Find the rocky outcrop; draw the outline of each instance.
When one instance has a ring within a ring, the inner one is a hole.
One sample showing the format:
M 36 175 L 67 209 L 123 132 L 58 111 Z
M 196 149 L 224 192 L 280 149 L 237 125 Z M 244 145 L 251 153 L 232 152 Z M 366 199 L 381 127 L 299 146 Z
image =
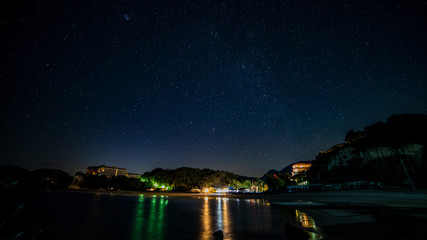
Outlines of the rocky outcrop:
M 351 160 L 361 160 L 361 164 L 367 164 L 370 162 L 375 161 L 379 159 L 384 159 L 394 157 L 402 157 L 406 159 L 411 158 L 417 161 L 420 161 L 422 157 L 422 153 L 424 149 L 424 145 L 415 143 L 413 144 L 409 144 L 398 149 L 394 149 L 390 147 L 385 146 L 374 148 L 370 148 L 359 150 L 351 146 L 346 147 L 337 151 L 336 154 L 331 156 L 329 162 L 327 165 L 328 171 L 335 167 L 348 167 Z
M 411 177 L 416 181 L 418 185 L 427 185 L 427 115 L 414 115 L 404 114 L 390 117 L 385 123 L 381 122 L 375 124 L 367 127 L 362 131 L 358 131 L 350 130 L 346 136 L 346 142 L 337 145 L 326 151 L 321 151 L 313 162 L 309 173 L 312 182 L 331 182 L 354 181 L 366 180 L 383 182 L 393 185 L 404 182 L 407 177 L 403 169 L 406 168 Z

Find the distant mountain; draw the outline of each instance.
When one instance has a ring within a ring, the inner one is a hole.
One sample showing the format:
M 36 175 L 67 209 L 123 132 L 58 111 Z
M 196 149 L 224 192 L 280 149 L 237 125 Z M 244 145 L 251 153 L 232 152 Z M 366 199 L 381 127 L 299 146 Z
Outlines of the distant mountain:
M 0 177 L 1 179 L 10 178 L 21 178 L 26 176 L 30 171 L 23 168 L 12 165 L 1 165 L 0 168 Z
M 290 164 L 285 167 L 281 170 L 280 169 L 280 173 L 284 174 L 286 173 L 290 173 L 288 174 L 292 173 L 292 165 L 295 163 L 291 163 L 293 164 Z
M 11 165 L 3 165 L 1 166 L 0 167 L 0 188 L 19 188 L 24 187 L 26 183 L 26 179 L 31 171 L 26 170 L 26 169 Z
M 269 175 L 279 174 L 280 172 L 280 171 L 273 169 L 270 170 L 264 174 L 271 174 Z
M 4 165 L 0 167 L 0 188 L 13 189 L 17 188 L 34 189 L 41 189 L 39 188 L 48 189 L 66 189 L 73 179 L 65 172 L 61 170 L 51 169 L 40 169 L 32 171 L 26 170 L 26 169 L 11 165 Z
M 269 175 L 270 176 L 279 175 L 280 173 L 280 171 L 273 169 L 270 170 L 263 175 L 260 179 L 263 181 L 266 181 Z
M 30 183 L 33 188 L 52 189 L 66 189 L 71 183 L 73 179 L 69 174 L 61 170 L 53 169 L 49 169 L 45 168 L 47 169 L 38 169 L 33 171 L 29 174 L 29 178 L 28 178 Z
M 407 176 L 404 167 L 416 184 L 427 186 L 427 115 L 407 114 L 400 115 L 392 116 L 385 122 L 379 122 L 366 127 L 361 131 L 349 130 L 345 137 L 345 142 L 334 146 L 330 149 L 319 153 L 314 161 L 309 173 L 312 182 L 335 182 L 364 180 L 381 182 L 391 185 L 398 185 L 407 181 Z

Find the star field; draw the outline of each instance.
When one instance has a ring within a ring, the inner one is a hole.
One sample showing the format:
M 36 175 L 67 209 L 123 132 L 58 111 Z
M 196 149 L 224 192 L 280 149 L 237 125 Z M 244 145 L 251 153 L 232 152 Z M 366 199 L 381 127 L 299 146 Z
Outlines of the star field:
M 72 174 L 91 165 L 105 164 L 128 168 L 130 172 L 145 172 L 157 167 L 175 168 L 184 166 L 225 170 L 244 175 L 259 177 L 270 169 L 280 169 L 293 162 L 314 159 L 317 153 L 343 141 L 348 129 L 359 129 L 399 113 L 427 113 L 427 96 L 426 5 L 421 1 L 382 3 L 367 1 L 146 1 L 63 1 L 23 2 L 1 2 L 2 13 L 0 21 L 2 62 L 0 75 L 2 100 L 0 147 L 0 164 L 13 164 L 31 169 L 46 167 L 63 169 Z

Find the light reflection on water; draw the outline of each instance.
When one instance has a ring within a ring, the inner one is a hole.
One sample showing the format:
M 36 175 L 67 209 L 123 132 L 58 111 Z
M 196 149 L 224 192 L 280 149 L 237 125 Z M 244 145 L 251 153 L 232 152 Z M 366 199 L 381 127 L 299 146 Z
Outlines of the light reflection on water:
M 323 238 L 318 228 L 316 227 L 315 220 L 310 216 L 306 213 L 299 210 L 295 209 L 295 213 L 297 222 L 304 228 L 309 232 L 310 238 L 308 239 L 313 240 L 318 240 Z
M 144 197 L 141 193 L 138 198 L 138 202 L 136 206 L 136 208 L 134 220 L 134 224 L 133 233 L 132 235 L 134 239 L 142 239 L 143 235 L 142 228 L 143 230 L 144 216 L 144 207 L 143 209 L 144 201 Z
M 249 232 L 264 231 L 267 229 L 272 229 L 270 210 L 270 204 L 264 200 L 256 199 L 244 199 L 244 200 L 222 197 L 203 197 L 203 205 L 201 211 L 201 221 L 200 240 L 208 240 L 213 239 L 212 234 L 218 230 L 222 230 L 224 234 L 224 239 L 234 240 L 237 236 L 235 236 L 237 232 Z M 241 200 L 250 208 L 244 208 L 242 213 L 241 211 L 240 205 Z
M 306 213 L 298 210 L 295 210 L 296 218 L 299 223 L 305 228 L 311 228 L 316 229 L 316 227 L 314 219 Z
M 169 198 L 161 195 L 153 196 L 129 196 L 67 192 L 44 192 L 28 193 L 24 192 L 9 197 L 10 202 L 22 202 L 27 210 L 26 214 L 20 217 L 27 223 L 24 227 L 29 232 L 34 232 L 42 229 L 49 233 L 49 239 L 73 240 L 78 239 L 86 240 L 107 239 L 159 239 L 212 240 L 214 232 L 220 230 L 224 231 L 224 239 L 264 240 L 269 239 L 285 239 L 285 227 L 286 221 L 290 221 L 294 224 L 298 223 L 296 215 L 302 225 L 311 228 L 317 227 L 314 223 L 310 224 L 310 217 L 301 211 L 276 205 L 270 205 L 268 200 L 228 198 L 224 196 L 205 196 L 197 198 Z
M 241 239 L 238 233 L 243 231 L 247 231 L 255 233 L 258 231 L 262 232 L 268 229 L 275 230 L 272 221 L 270 203 L 262 199 L 237 199 L 222 197 L 206 197 L 202 200 L 204 201 L 201 211 L 201 229 L 200 240 L 213 240 L 212 233 L 222 229 L 224 235 L 224 239 Z M 290 208 L 288 213 L 292 215 L 290 219 L 293 219 L 292 222 L 300 224 L 309 234 L 311 240 L 318 240 L 323 238 L 323 237 L 316 225 L 315 220 L 305 212 L 296 209 Z M 245 203 L 248 208 L 240 208 L 240 204 L 241 202 Z M 231 209 L 230 207 L 231 202 L 233 207 Z M 244 213 L 239 211 L 243 209 Z
M 225 233 L 229 233 L 232 232 L 229 216 L 228 202 L 228 198 L 223 198 L 219 197 L 216 199 L 217 203 L 217 214 L 216 219 L 217 217 L 217 223 L 216 228 L 217 230 L 221 230 Z M 205 202 L 207 202 L 210 200 L 205 198 Z
M 233 232 L 232 226 L 229 215 L 228 200 L 228 198 L 224 198 L 222 202 L 222 207 L 223 215 L 222 213 L 223 218 L 221 219 L 223 219 L 222 224 L 223 222 L 223 228 L 222 228 L 225 233 L 229 233 Z M 228 238 L 231 239 L 231 238 L 232 237 Z M 219 201 L 221 201 L 220 199 Z
M 150 236 L 151 239 L 164 239 L 165 225 L 165 212 L 168 202 L 168 200 L 162 195 L 159 200 L 155 194 L 150 200 L 144 201 L 144 197 L 141 193 L 138 198 L 138 201 L 136 205 L 134 220 L 134 224 L 132 238 L 136 240 L 137 239 L 143 239 L 147 236 Z M 145 215 L 144 208 L 148 207 L 148 217 L 148 221 L 144 221 L 147 217 L 147 215 Z
M 189 225 L 183 225 L 190 228 L 183 228 L 177 227 L 181 224 L 173 221 L 191 221 L 191 215 L 177 215 L 176 211 L 181 213 L 181 209 L 175 207 L 185 206 L 176 204 L 186 200 L 175 199 L 174 205 L 167 209 L 168 201 L 167 197 L 154 195 L 150 197 L 144 197 L 142 194 L 138 196 L 134 210 L 132 229 L 132 239 L 136 240 L 139 239 L 167 239 L 174 235 L 173 230 L 179 236 L 180 234 L 190 236 L 192 231 L 197 232 L 198 239 L 203 240 L 212 240 L 214 231 L 222 230 L 224 234 L 224 239 L 232 240 L 240 237 L 242 233 L 250 236 L 252 232 L 273 230 L 269 203 L 264 200 L 254 199 L 231 199 L 224 197 L 204 197 L 199 200 L 195 199 L 191 200 L 194 208 L 190 208 L 186 211 L 199 211 L 199 216 L 198 221 L 200 228 L 190 230 L 194 223 Z M 194 205 L 195 201 L 200 201 L 201 205 Z
M 208 197 L 205 197 L 202 212 L 202 221 L 201 219 L 202 224 L 201 239 L 206 239 L 207 234 L 212 233 L 211 226 L 211 219 L 209 206 L 209 202 Z

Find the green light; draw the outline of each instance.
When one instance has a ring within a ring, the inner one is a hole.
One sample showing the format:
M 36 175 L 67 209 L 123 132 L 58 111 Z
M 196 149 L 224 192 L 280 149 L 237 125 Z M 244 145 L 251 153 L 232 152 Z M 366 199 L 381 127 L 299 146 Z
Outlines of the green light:
M 157 187 L 159 185 L 156 183 L 154 183 L 154 186 Z
M 166 187 L 163 185 L 160 187 L 163 189 Z

